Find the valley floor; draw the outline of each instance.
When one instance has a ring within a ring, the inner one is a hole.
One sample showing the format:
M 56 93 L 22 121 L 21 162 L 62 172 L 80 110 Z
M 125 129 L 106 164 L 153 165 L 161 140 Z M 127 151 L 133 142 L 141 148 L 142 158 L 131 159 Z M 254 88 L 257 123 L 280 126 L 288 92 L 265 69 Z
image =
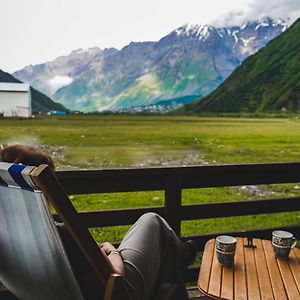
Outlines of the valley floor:
M 66 116 L 23 120 L 0 119 L 0 145 L 16 143 L 25 143 L 42 147 L 46 151 L 54 158 L 57 169 L 145 167 L 208 164 L 300 161 L 300 121 L 296 118 L 287 119 L 219 118 L 161 116 Z M 300 195 L 300 184 L 283 185 L 252 186 L 225 188 L 184 190 L 183 195 L 183 204 L 209 202 L 288 197 Z M 275 226 L 299 222 L 300 212 L 275 214 L 267 218 L 263 215 L 183 222 L 182 227 L 182 235 L 188 234 L 259 227 Z M 153 192 L 125 193 L 93 195 L 72 195 L 71 199 L 78 210 L 94 210 L 162 205 L 165 197 L 161 191 Z M 104 229 L 92 229 L 93 234 L 99 241 L 108 240 L 119 240 L 127 229 L 125 226 Z

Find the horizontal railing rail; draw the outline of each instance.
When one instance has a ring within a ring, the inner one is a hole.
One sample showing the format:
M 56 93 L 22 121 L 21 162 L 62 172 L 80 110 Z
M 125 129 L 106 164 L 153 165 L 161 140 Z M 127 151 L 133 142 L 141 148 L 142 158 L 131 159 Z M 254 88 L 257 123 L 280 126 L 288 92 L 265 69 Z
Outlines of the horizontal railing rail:
M 206 203 L 187 205 L 182 205 L 182 190 L 196 188 L 211 188 L 250 185 L 275 184 L 296 183 L 300 182 L 300 163 L 267 163 L 261 164 L 221 165 L 181 167 L 139 168 L 61 171 L 55 173 L 68 195 L 83 194 L 129 192 L 163 190 L 165 194 L 165 200 L 163 206 L 98 211 L 80 212 L 80 213 L 88 227 L 100 227 L 132 224 L 143 214 L 147 212 L 155 212 L 165 217 L 176 233 L 180 235 L 181 221 L 204 219 L 274 213 L 283 212 L 300 211 L 300 198 L 296 197 L 277 199 L 271 199 Z M 192 237 L 197 242 L 201 251 L 204 247 L 206 241 L 220 234 L 225 233 L 237 236 L 254 236 L 262 238 L 270 237 L 271 232 L 275 228 L 264 228 L 262 229 L 253 229 L 230 232 L 218 232 L 182 237 L 183 241 Z M 296 236 L 300 236 L 300 228 L 298 224 L 275 227 L 291 230 Z M 195 280 L 197 276 L 198 268 L 192 268 L 185 275 L 186 281 Z
M 177 234 L 180 234 L 180 221 L 187 220 L 213 218 L 281 212 L 286 212 L 300 210 L 300 199 L 296 198 L 261 200 L 212 203 L 208 203 L 193 205 L 182 205 L 182 189 L 222 187 L 246 185 L 253 185 L 300 182 L 300 163 L 269 163 L 264 164 L 217 165 L 207 166 L 177 167 L 143 168 L 65 171 L 57 171 L 57 176 L 64 188 L 68 194 L 84 194 L 163 190 L 165 190 L 165 202 L 163 207 L 152 207 L 121 210 L 112 210 L 97 212 L 89 212 L 81 213 L 88 226 L 95 227 L 132 224 L 141 214 L 150 211 L 157 212 L 166 218 Z
M 248 185 L 286 183 L 300 182 L 300 163 L 269 163 L 267 164 L 252 164 L 230 165 L 195 166 L 189 167 L 170 167 L 152 168 L 87 170 L 61 171 L 56 172 L 57 176 L 68 194 L 78 194 L 101 193 L 141 191 L 162 190 L 168 189 L 168 185 L 174 188 L 173 183 L 179 184 L 181 189 L 218 187 Z
M 187 220 L 204 219 L 239 216 L 256 215 L 260 214 L 284 212 L 288 212 L 300 210 L 300 197 L 292 197 L 294 198 L 273 199 L 269 199 L 245 201 L 210 203 L 187 205 L 181 205 L 180 216 L 179 215 L 181 221 Z M 164 217 L 165 217 L 165 210 L 163 206 L 155 206 L 157 207 L 134 208 L 128 209 L 96 211 L 80 212 L 80 214 L 88 227 L 101 227 L 133 224 L 137 219 L 141 215 L 148 212 L 154 212 Z M 58 220 L 57 215 L 56 218 Z

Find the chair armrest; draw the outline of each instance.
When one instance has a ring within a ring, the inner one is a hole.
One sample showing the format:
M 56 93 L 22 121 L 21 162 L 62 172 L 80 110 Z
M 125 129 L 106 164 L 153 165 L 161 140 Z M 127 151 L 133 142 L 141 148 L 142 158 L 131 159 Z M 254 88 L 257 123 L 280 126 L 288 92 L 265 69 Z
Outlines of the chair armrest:
M 118 274 L 112 273 L 109 278 L 106 285 L 104 296 L 104 300 L 118 300 L 122 299 L 123 300 L 130 300 L 129 297 L 127 290 L 125 286 L 123 277 L 122 276 Z

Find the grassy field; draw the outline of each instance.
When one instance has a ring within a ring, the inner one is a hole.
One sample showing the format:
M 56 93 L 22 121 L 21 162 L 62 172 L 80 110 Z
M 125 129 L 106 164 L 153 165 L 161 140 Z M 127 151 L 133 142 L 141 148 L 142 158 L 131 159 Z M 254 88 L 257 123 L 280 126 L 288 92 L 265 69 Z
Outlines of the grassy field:
M 276 119 L 210 118 L 163 116 L 69 116 L 56 118 L 43 118 L 27 120 L 16 120 L 0 119 L 0 144 L 24 143 L 43 147 L 54 159 L 58 169 L 99 168 L 162 166 L 233 163 L 300 161 L 300 122 L 297 118 L 289 119 Z M 189 190 L 183 191 L 183 203 L 194 203 L 267 198 L 295 195 L 300 194 L 298 184 L 268 186 Z M 187 234 L 256 227 L 264 227 L 299 222 L 300 213 L 296 212 L 287 214 L 275 214 L 268 218 L 264 216 L 256 216 L 187 222 L 183 222 L 182 233 Z M 160 190 L 153 192 L 71 196 L 73 202 L 78 210 L 86 210 L 159 205 L 163 203 L 163 194 Z M 119 240 L 127 229 L 127 226 L 114 228 L 94 229 L 92 231 L 97 240 Z

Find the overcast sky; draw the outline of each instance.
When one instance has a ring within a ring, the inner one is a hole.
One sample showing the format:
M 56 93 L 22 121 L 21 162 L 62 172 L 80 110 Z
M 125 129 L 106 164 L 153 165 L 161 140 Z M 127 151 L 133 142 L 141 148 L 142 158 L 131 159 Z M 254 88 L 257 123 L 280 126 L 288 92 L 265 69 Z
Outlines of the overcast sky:
M 26 65 L 42 63 L 51 60 L 61 55 L 69 54 L 72 50 L 97 46 L 100 48 L 113 47 L 120 49 L 132 41 L 156 41 L 178 27 L 186 23 L 199 24 L 209 24 L 221 26 L 236 23 L 240 23 L 246 20 L 268 15 L 272 17 L 289 17 L 293 21 L 300 16 L 300 0 L 172 0 L 47 0 L 2 0 L 0 4 L 0 16 L 1 20 L 0 33 L 1 42 L 0 51 L 0 69 L 8 72 L 12 72 L 22 68 Z

